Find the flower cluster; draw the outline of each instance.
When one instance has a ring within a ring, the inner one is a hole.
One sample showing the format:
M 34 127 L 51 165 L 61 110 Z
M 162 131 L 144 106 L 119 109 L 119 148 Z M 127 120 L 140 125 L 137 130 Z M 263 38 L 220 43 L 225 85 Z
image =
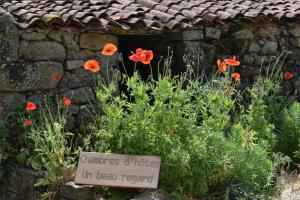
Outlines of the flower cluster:
M 218 59 L 217 62 L 218 70 L 223 73 L 227 72 L 229 67 L 232 66 L 230 67 L 235 67 L 240 65 L 240 63 L 241 62 L 237 61 L 237 57 L 234 54 L 231 59 L 223 59 L 225 60 Z M 230 76 L 237 82 L 241 80 L 240 78 L 240 74 L 238 73 L 232 73 Z
M 37 105 L 31 101 L 27 101 L 25 106 L 25 110 L 28 112 L 35 111 L 37 109 Z M 67 107 L 71 105 L 71 101 L 68 97 L 64 96 L 62 99 L 62 102 L 65 107 Z M 29 119 L 25 119 L 23 122 L 23 126 L 26 127 L 31 126 L 33 122 L 31 122 L 33 121 Z
M 84 69 L 88 71 L 90 71 L 94 73 L 99 72 L 101 69 L 101 67 L 98 61 L 94 60 L 88 60 L 84 65 Z M 101 52 L 101 54 L 106 56 L 110 56 L 114 55 L 117 51 L 118 50 L 116 46 L 115 45 L 111 43 L 106 43 Z

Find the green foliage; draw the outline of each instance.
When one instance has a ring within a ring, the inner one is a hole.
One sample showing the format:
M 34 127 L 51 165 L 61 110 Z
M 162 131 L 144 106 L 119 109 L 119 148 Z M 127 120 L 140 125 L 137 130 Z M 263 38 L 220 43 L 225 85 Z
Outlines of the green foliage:
M 7 140 L 8 136 L 7 136 L 8 134 L 7 129 L 4 123 L 0 122 L 0 164 L 8 157 L 8 153 L 9 153 L 10 146 Z
M 50 192 L 43 197 L 46 199 L 54 195 L 60 185 L 72 177 L 75 165 L 76 154 L 72 154 L 70 146 L 68 142 L 72 134 L 65 131 L 64 126 L 66 122 L 66 114 L 65 110 L 61 113 L 59 108 L 56 113 L 46 105 L 46 108 L 41 109 L 38 115 L 34 120 L 32 125 L 26 128 L 26 129 L 22 136 L 23 147 L 20 154 L 17 157 L 20 162 L 35 169 L 43 171 L 43 176 L 35 186 L 46 186 Z
M 162 76 L 156 81 L 143 81 L 135 72 L 132 77 L 123 76 L 121 82 L 126 83 L 128 96 L 123 93 L 116 95 L 115 83 L 108 85 L 100 85 L 97 91 L 97 97 L 103 114 L 94 116 L 93 133 L 88 150 L 94 151 L 142 155 L 150 155 L 161 156 L 162 160 L 160 178 L 160 185 L 170 191 L 181 191 L 191 194 L 200 195 L 205 194 L 210 190 L 229 181 L 241 183 L 259 193 L 270 187 L 277 167 L 282 163 L 282 159 L 270 151 L 276 142 L 274 127 L 268 120 L 267 106 L 265 97 L 272 92 L 276 84 L 270 80 L 265 80 L 257 84 L 249 91 L 250 101 L 248 106 L 243 106 L 238 103 L 241 98 L 236 90 L 236 85 L 230 80 L 229 76 L 214 78 L 206 83 L 187 79 L 187 73 L 174 77 L 169 74 Z M 183 196 L 173 192 L 173 196 Z
M 283 153 L 293 159 L 293 161 L 298 162 L 300 161 L 299 152 L 300 148 L 300 140 L 299 142 L 300 134 L 300 103 L 296 102 L 294 102 L 294 103 L 284 109 L 279 113 L 280 120 L 278 121 L 277 128 L 278 144 L 277 142 L 276 150 Z

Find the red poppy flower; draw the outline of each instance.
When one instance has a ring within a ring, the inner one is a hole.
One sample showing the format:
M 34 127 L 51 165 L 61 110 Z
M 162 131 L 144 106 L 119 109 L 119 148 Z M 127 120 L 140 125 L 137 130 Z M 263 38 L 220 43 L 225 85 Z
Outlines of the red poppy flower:
M 63 102 L 64 106 L 67 106 L 65 107 L 70 106 L 71 102 L 71 100 L 67 97 L 64 96 L 63 98 Z
M 33 102 L 29 101 L 27 102 L 26 103 L 26 111 L 32 111 L 36 110 L 37 107 L 36 106 Z
M 30 120 L 26 120 L 23 122 L 23 126 L 27 127 L 31 125 L 32 125 L 32 121 Z
M 220 60 L 219 58 L 217 61 L 217 65 L 220 72 L 224 72 L 223 73 L 227 71 L 227 67 L 225 62 Z
M 284 72 L 284 79 L 289 80 L 293 78 L 294 76 L 295 75 L 291 72 L 289 71 L 285 71 L 287 72 Z
M 234 66 L 239 66 L 240 64 L 240 62 L 236 60 L 236 56 L 234 54 L 231 59 L 224 59 L 224 61 L 227 65 Z
M 94 60 L 88 60 L 84 65 L 84 69 L 95 73 L 101 70 L 101 68 L 98 62 Z
M 240 81 L 240 74 L 238 73 L 234 73 L 230 75 L 232 76 L 231 77 L 236 81 Z
M 104 55 L 108 56 L 112 56 L 117 50 L 117 48 L 114 44 L 110 43 L 109 43 L 105 45 L 101 53 Z
M 57 81 L 61 80 L 61 76 L 58 72 L 54 77 L 55 80 Z
M 142 60 L 141 55 L 143 50 L 141 48 L 137 48 L 139 49 L 136 49 L 136 53 L 134 55 L 133 51 L 131 56 L 129 56 L 129 59 L 135 62 L 138 62 Z
M 150 64 L 150 62 L 153 58 L 153 52 L 150 50 L 143 50 L 140 57 L 141 57 L 141 62 L 144 64 Z

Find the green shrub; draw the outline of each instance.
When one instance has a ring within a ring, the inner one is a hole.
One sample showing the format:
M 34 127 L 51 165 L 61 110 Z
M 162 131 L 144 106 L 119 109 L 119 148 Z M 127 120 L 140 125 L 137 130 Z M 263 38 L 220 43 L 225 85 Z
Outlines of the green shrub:
M 187 79 L 185 74 L 173 77 L 169 74 L 162 76 L 156 81 L 143 81 L 135 72 L 132 77 L 124 76 L 121 81 L 126 83 L 128 96 L 123 93 L 116 95 L 115 82 L 109 85 L 100 85 L 97 91 L 97 98 L 103 114 L 94 116 L 92 139 L 88 149 L 92 151 L 142 155 L 150 155 L 161 156 L 162 160 L 160 178 L 160 186 L 170 191 L 183 191 L 190 194 L 200 195 L 205 194 L 212 189 L 229 181 L 241 183 L 259 193 L 270 186 L 277 167 L 281 162 L 280 157 L 269 151 L 275 142 L 274 126 L 267 120 L 266 104 L 264 99 L 272 87 L 266 83 L 258 84 L 250 91 L 251 97 L 249 106 L 242 107 L 237 100 L 241 98 L 236 90 L 236 84 L 232 82 L 228 76 L 214 78 L 206 83 Z
M 296 156 L 299 154 L 294 154 L 297 150 L 299 151 L 300 140 L 299 142 L 300 135 L 300 103 L 298 102 L 294 102 L 294 103 L 285 108 L 279 113 L 280 119 L 278 122 L 277 126 L 277 130 L 278 142 L 276 148 L 276 150 L 283 153 L 293 159 L 294 162 L 299 162 L 300 158 Z
M 61 184 L 72 178 L 74 171 L 76 155 L 76 151 L 73 155 L 69 142 L 72 134 L 65 131 L 64 127 L 67 115 L 64 109 L 62 113 L 59 107 L 55 113 L 53 109 L 46 105 L 46 106 L 37 111 L 35 118 L 32 118 L 32 125 L 26 127 L 21 139 L 23 147 L 17 157 L 20 162 L 26 165 L 43 172 L 43 176 L 35 186 L 47 186 L 48 192 L 42 197 L 46 199 L 54 197 L 60 185 Z

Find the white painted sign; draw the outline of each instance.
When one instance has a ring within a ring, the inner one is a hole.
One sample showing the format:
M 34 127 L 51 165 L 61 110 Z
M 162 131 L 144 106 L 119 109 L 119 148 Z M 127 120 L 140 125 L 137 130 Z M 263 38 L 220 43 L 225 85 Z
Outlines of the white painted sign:
M 100 185 L 121 187 L 144 188 L 157 188 L 158 184 L 159 174 L 161 161 L 161 157 L 151 156 L 142 156 L 132 155 L 112 154 L 104 153 L 86 152 L 81 152 L 79 159 L 75 180 L 75 183 L 81 184 Z

